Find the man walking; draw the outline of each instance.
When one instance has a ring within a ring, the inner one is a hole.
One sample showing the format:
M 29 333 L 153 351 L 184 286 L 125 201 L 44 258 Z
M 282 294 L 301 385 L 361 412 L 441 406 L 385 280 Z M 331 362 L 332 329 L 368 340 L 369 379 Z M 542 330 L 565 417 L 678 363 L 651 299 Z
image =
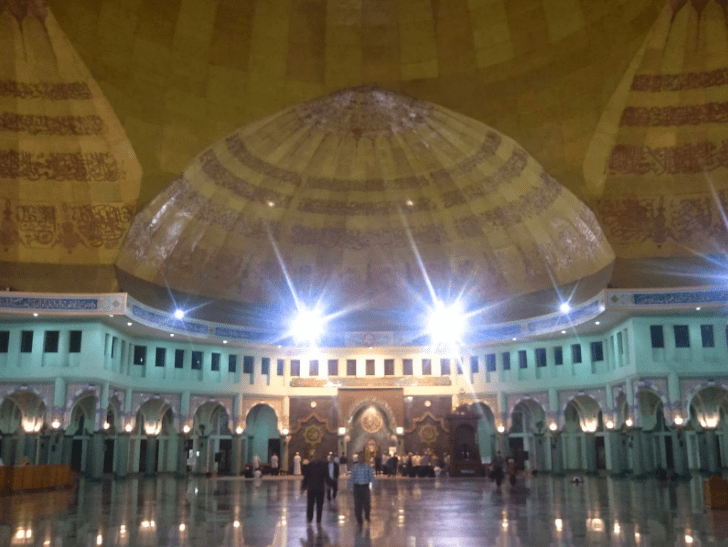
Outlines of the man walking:
M 316 505 L 316 522 L 321 523 L 325 488 L 327 480 L 328 474 L 327 464 L 321 459 L 312 454 L 310 463 L 305 467 L 301 489 L 307 491 L 307 521 L 310 525 L 313 519 L 314 505 Z
M 329 453 L 328 457 L 327 470 L 328 472 L 326 484 L 326 497 L 329 502 L 333 499 L 335 500 L 338 492 L 338 482 L 340 471 L 340 466 L 335 460 L 334 453 Z
M 357 458 L 355 454 L 350 476 L 349 482 L 353 489 L 354 505 L 355 516 L 359 526 L 362 527 L 362 511 L 367 522 L 370 520 L 371 497 L 370 490 L 370 483 L 375 483 L 375 478 L 374 473 L 370 465 L 365 462 L 364 451 Z

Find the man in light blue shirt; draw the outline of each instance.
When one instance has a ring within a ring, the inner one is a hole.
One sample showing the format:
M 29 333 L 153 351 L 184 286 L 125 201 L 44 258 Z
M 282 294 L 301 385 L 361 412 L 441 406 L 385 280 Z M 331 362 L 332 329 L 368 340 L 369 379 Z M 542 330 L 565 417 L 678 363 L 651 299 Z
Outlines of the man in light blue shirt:
M 352 466 L 349 479 L 349 483 L 353 489 L 354 505 L 355 516 L 358 524 L 361 527 L 363 523 L 362 516 L 362 511 L 367 522 L 370 520 L 371 497 L 370 490 L 370 484 L 376 481 L 372 467 L 366 463 L 363 452 L 354 456 L 355 460 Z

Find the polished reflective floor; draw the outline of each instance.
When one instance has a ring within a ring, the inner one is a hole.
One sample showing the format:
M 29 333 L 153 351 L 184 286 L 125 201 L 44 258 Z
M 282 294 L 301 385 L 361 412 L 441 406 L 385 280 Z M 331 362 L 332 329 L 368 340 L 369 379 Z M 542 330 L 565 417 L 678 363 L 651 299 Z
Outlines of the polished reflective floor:
M 0 545 L 25 545 L 63 547 L 122 546 L 248 546 L 252 547 L 305 546 L 530 546 L 669 546 L 728 545 L 728 512 L 705 510 L 701 477 L 688 482 L 662 483 L 652 480 L 621 480 L 602 477 L 584 477 L 584 483 L 575 486 L 568 478 L 522 477 L 515 486 L 504 485 L 500 492 L 490 479 L 380 479 L 372 492 L 372 522 L 358 530 L 353 514 L 353 496 L 342 479 L 338 500 L 325 506 L 322 526 L 308 526 L 305 517 L 305 494 L 300 493 L 300 480 L 292 478 L 247 479 L 206 478 L 179 480 L 169 477 L 91 483 L 82 480 L 77 490 L 1 497 Z

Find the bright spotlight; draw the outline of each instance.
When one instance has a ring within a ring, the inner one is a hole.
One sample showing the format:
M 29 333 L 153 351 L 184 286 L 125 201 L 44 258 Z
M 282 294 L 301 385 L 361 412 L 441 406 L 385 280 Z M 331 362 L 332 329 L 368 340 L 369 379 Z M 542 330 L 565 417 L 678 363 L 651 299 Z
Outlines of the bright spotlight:
M 173 314 L 175 318 L 175 319 L 180 320 L 184 318 L 185 317 L 185 313 L 184 310 L 178 309 L 176 309 Z
M 323 334 L 324 328 L 324 319 L 321 315 L 320 311 L 316 309 L 310 310 L 305 308 L 301 308 L 292 323 L 291 328 L 291 335 L 300 343 L 315 344 L 319 337 Z
M 560 312 L 565 314 L 570 312 L 572 308 L 568 302 L 562 302 L 559 308 Z
M 434 346 L 442 344 L 455 344 L 461 340 L 465 332 L 467 321 L 461 304 L 457 302 L 447 308 L 442 302 L 437 302 L 434 309 L 431 312 L 428 325 L 428 329 Z

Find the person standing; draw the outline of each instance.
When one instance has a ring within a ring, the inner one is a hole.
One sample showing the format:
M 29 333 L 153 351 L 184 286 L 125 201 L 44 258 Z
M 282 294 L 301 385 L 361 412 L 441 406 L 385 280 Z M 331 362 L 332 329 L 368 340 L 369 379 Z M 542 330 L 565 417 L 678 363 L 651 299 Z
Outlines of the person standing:
M 271 464 L 271 472 L 273 475 L 277 475 L 279 471 L 279 459 L 277 454 L 273 453 L 271 457 L 270 466 Z
M 376 475 L 380 475 L 382 472 L 382 457 L 381 452 L 378 451 L 375 456 L 374 462 L 375 466 L 375 471 Z
M 253 472 L 257 471 L 259 469 L 260 465 L 260 458 L 258 454 L 255 454 L 253 458 L 253 463 L 252 461 L 253 468 Z
M 293 459 L 293 474 L 296 475 L 301 475 L 301 457 L 298 451 L 296 453 Z
M 367 522 L 370 521 L 371 499 L 370 484 L 375 482 L 375 476 L 371 466 L 366 463 L 363 451 L 354 462 L 351 469 L 349 480 L 350 485 L 353 489 L 354 505 L 355 517 L 360 528 L 363 524 L 362 513 Z
M 347 469 L 347 465 L 348 461 L 346 456 L 344 452 L 343 451 L 339 459 L 340 463 L 340 470 L 341 474 L 346 475 L 348 471 Z
M 328 468 L 326 462 L 312 454 L 310 463 L 306 467 L 302 482 L 301 489 L 307 491 L 307 506 L 306 515 L 308 524 L 312 522 L 314 513 L 314 504 L 316 507 L 316 522 L 321 523 L 325 489 L 328 477 Z
M 500 488 L 503 479 L 504 473 L 503 467 L 504 465 L 504 459 L 501 452 L 498 450 L 492 464 L 492 477 L 496 482 L 497 488 Z
M 327 470 L 328 472 L 326 484 L 326 497 L 329 502 L 333 499 L 335 500 L 338 492 L 338 482 L 340 471 L 340 465 L 335 460 L 333 453 L 329 453 L 328 457 Z

